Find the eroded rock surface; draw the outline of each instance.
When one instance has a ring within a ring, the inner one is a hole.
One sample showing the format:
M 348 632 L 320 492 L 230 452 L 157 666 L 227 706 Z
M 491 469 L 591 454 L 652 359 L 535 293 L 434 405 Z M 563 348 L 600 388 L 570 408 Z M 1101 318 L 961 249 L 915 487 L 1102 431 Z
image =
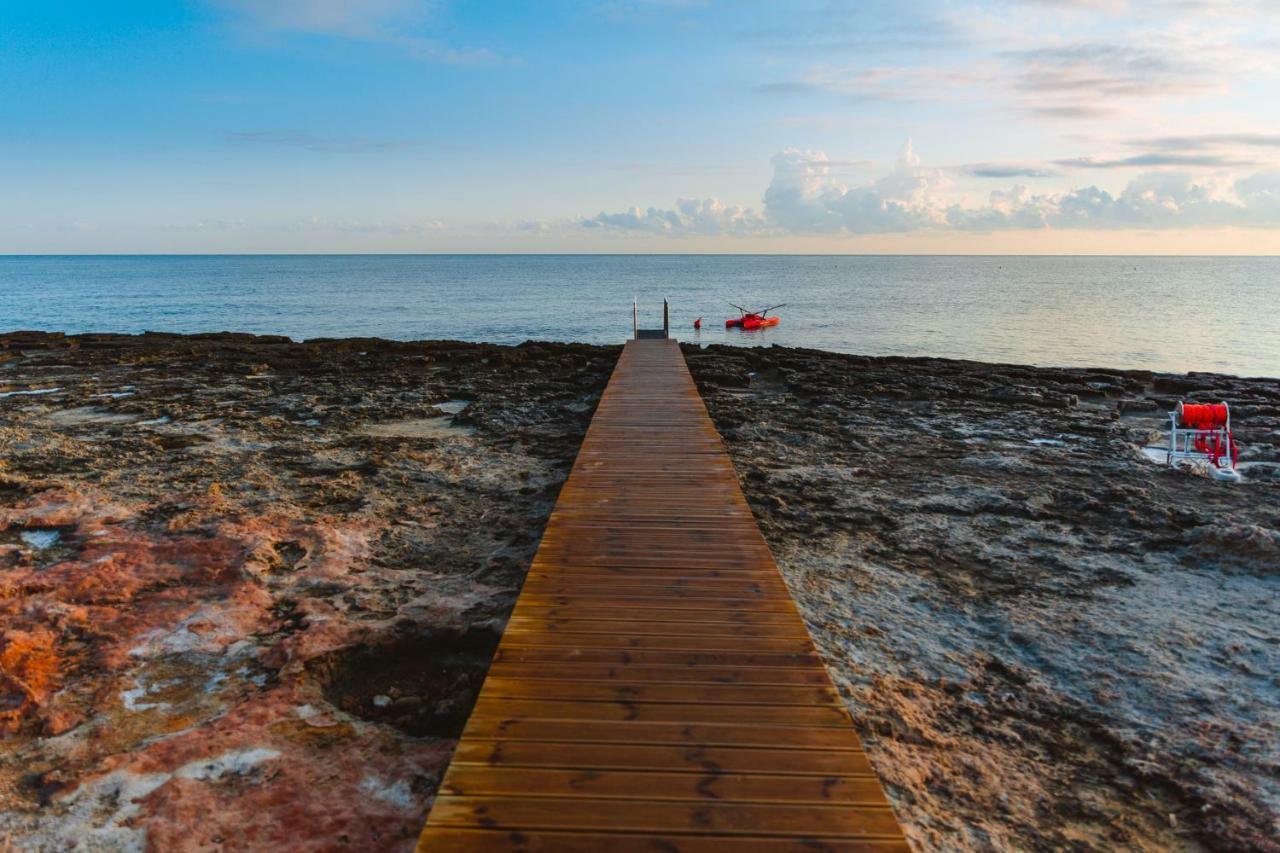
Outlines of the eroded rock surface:
M 618 350 L 557 344 L 510 347 L 358 340 L 303 343 L 243 336 L 62 336 L 0 335 L 0 843 L 23 849 L 408 849 L 417 833 L 553 502 Z M 921 849 L 1277 849 L 1280 704 L 1280 382 L 1212 376 L 1028 368 L 932 360 L 864 359 L 795 349 L 686 351 L 756 512 L 912 838 Z M 1247 478 L 1233 486 L 1165 469 L 1142 453 L 1177 397 L 1232 401 Z
M 239 335 L 60 336 L 31 333 L 0 336 L 0 843 L 23 849 L 411 849 L 546 520 L 617 354 L 617 349 L 564 345 L 495 346 L 355 340 L 304 343 Z
M 692 372 L 729 447 L 751 504 L 915 844 L 928 850 L 1280 850 L 1280 435 L 1280 381 L 1097 370 L 1057 370 L 924 359 L 871 359 L 800 350 L 711 348 L 685 350 Z M 1170 470 L 1141 452 L 1168 425 L 1165 413 L 1179 399 L 1231 401 L 1245 479 L 1237 486 Z

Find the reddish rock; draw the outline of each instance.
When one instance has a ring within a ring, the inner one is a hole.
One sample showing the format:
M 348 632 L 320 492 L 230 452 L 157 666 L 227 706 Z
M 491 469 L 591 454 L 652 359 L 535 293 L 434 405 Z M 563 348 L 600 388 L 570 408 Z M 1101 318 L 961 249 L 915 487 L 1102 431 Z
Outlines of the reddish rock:
M 5 377 L 14 384 L 65 389 L 0 407 L 0 712 L 0 836 L 34 848 L 258 849 L 411 849 L 491 652 L 495 626 L 503 623 L 615 353 L 591 347 L 508 348 L 439 343 L 341 342 L 304 344 L 245 336 L 93 336 L 91 340 L 29 334 L 0 338 L 0 349 L 21 355 Z M 371 699 L 390 692 L 427 698 L 389 713 Z M 434 403 L 469 401 L 450 428 Z M 434 418 L 428 433 L 394 426 Z M 469 669 L 459 675 L 460 643 Z

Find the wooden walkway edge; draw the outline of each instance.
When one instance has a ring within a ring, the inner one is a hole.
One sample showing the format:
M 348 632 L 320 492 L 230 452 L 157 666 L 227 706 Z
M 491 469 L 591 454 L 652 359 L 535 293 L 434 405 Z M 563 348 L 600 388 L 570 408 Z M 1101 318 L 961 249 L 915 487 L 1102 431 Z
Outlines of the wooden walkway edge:
M 610 380 L 553 513 L 488 675 L 419 840 L 419 853 L 462 851 L 715 851 L 905 851 L 908 846 L 743 496 L 727 455 L 674 340 L 629 341 Z

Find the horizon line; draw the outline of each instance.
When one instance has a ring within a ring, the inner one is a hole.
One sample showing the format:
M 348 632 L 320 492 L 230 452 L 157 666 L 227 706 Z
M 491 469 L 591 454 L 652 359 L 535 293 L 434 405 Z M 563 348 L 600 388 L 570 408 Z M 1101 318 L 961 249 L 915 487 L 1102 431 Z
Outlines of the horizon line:
M 141 258 L 294 257 L 799 257 L 871 257 L 911 258 L 950 257 L 997 258 L 1001 257 L 1024 258 L 1064 258 L 1085 257 L 1110 258 L 1280 258 L 1280 253 L 1134 253 L 1116 252 L 1094 253 L 1031 253 L 997 252 L 970 253 L 944 252 L 656 252 L 508 252 L 498 251 L 476 252 L 313 252 L 264 251 L 254 252 L 0 252 L 0 259 L 41 258 Z

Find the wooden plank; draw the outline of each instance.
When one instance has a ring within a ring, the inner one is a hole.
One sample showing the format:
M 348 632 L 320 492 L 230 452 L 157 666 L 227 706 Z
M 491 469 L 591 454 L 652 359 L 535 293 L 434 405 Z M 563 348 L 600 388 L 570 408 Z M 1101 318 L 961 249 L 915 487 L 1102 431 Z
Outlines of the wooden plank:
M 846 708 L 823 705 L 804 706 L 782 705 L 750 705 L 743 703 L 720 705 L 703 703 L 647 702 L 626 700 L 616 701 L 581 701 L 550 699 L 545 700 L 504 698 L 477 705 L 476 713 L 488 713 L 490 707 L 505 715 L 526 719 L 576 719 L 606 721 L 671 722 L 759 722 L 801 726 L 825 726 L 848 727 L 849 717 Z
M 753 582 L 749 579 L 723 579 L 712 584 L 675 583 L 654 579 L 643 585 L 633 581 L 614 584 L 566 580 L 539 575 L 530 579 L 526 593 L 534 600 L 559 606 L 562 600 L 597 602 L 615 600 L 621 600 L 641 606 L 687 604 L 701 604 L 700 609 L 723 606 L 720 602 L 731 601 L 765 603 L 772 601 L 790 602 L 786 588 Z
M 490 677 L 484 684 L 482 698 L 526 698 L 589 701 L 700 703 L 707 704 L 761 704 L 811 706 L 822 704 L 843 708 L 835 691 L 825 686 L 738 685 L 686 683 L 625 683 L 559 679 L 550 680 Z
M 442 827 L 419 839 L 418 853 L 542 853 L 659 853 L 803 853 L 909 853 L 910 847 L 902 839 L 823 839 L 811 837 L 784 838 L 734 837 L 730 848 L 721 837 L 653 833 L 528 831 L 530 830 L 488 831 L 450 827 Z
M 488 742 L 473 738 L 463 738 L 455 751 L 454 763 L 474 763 L 492 766 L 617 770 L 654 770 L 686 772 L 714 771 L 795 775 L 865 774 L 871 769 L 862 753 L 718 746 L 671 746 L 628 743 L 526 742 L 511 740 Z
M 742 595 L 789 595 L 786 586 L 765 576 L 690 578 L 677 576 L 667 577 L 656 575 L 610 577 L 601 575 L 580 576 L 570 572 L 539 572 L 526 580 L 522 593 L 535 592 L 554 595 L 578 594 L 595 595 L 612 591 L 627 595 L 644 595 L 674 593 L 690 596 L 724 597 L 727 592 Z
M 464 737 L 477 740 L 537 742 L 606 743 L 637 745 L 760 747 L 859 753 L 845 765 L 845 773 L 870 772 L 856 737 L 847 729 L 824 727 L 797 727 L 762 724 L 758 722 L 732 724 L 723 722 L 696 724 L 599 721 L 531 720 L 478 715 L 470 718 Z
M 534 793 L 540 796 L 554 796 L 692 801 L 771 802 L 819 804 L 883 805 L 878 781 L 873 776 L 782 776 L 766 774 L 632 772 L 609 772 L 522 768 L 516 769 L 461 765 L 452 769 L 439 791 L 443 794 L 457 796 L 524 796 Z
M 907 849 L 887 802 L 738 485 L 736 475 L 674 341 L 629 342 L 605 392 L 548 524 L 528 577 L 419 841 L 419 851 L 700 851 L 855 850 L 882 853 Z
M 724 668 L 745 667 L 810 667 L 821 666 L 821 662 L 815 651 L 799 653 L 739 652 L 691 652 L 603 649 L 588 647 L 539 647 L 502 644 L 495 655 L 494 662 L 513 663 L 521 662 L 536 663 L 578 662 L 623 665 L 638 665 Z
M 613 633 L 619 636 L 700 636 L 772 638 L 808 638 L 803 624 L 799 622 L 784 625 L 731 622 L 697 622 L 634 618 L 620 619 L 592 618 L 575 618 L 570 615 L 547 616 L 543 610 L 531 609 L 526 613 L 514 614 L 508 623 L 509 629 L 533 632 L 558 633 Z M 810 644 L 805 646 L 806 651 L 811 648 Z
M 634 682 L 663 681 L 671 683 L 684 682 L 746 684 L 807 685 L 822 685 L 830 683 L 825 673 L 806 668 L 763 667 L 757 668 L 739 667 L 727 668 L 621 665 L 564 662 L 533 664 L 527 662 L 511 663 L 498 662 L 491 666 L 490 673 L 499 676 L 560 679 L 571 678 Z
M 600 648 L 693 651 L 755 651 L 800 652 L 810 648 L 808 638 L 795 637 L 685 636 L 662 634 L 655 636 L 629 636 L 612 633 L 572 633 L 556 631 L 542 631 L 514 630 L 509 628 L 504 636 L 512 645 L 573 646 L 588 645 Z
M 887 806 L 849 806 L 778 803 L 690 803 L 675 801 L 543 797 L 461 796 L 439 795 L 432 808 L 432 820 L 440 826 L 467 826 L 490 829 L 567 829 L 642 832 L 682 832 L 705 835 L 735 835 L 790 836 L 802 834 L 824 837 L 897 837 L 899 832 L 896 821 Z
M 770 575 L 761 568 L 707 569 L 684 569 L 674 573 L 666 569 L 642 569 L 618 566 L 567 566 L 544 562 L 535 571 L 531 571 L 527 581 L 540 581 L 550 579 L 600 583 L 630 582 L 634 584 L 645 584 L 650 583 L 695 585 L 698 581 L 713 580 L 726 580 L 756 582 L 764 584 L 782 584 L 781 580 Z
M 789 614 L 793 612 L 793 602 L 789 597 L 756 595 L 750 597 L 742 596 L 730 597 L 722 591 L 719 597 L 706 595 L 694 598 L 678 594 L 660 594 L 638 595 L 633 592 L 625 594 L 522 595 L 521 602 L 526 609 L 537 607 L 559 608 L 577 606 L 589 612 L 596 607 L 632 606 L 639 607 L 660 607 L 668 611 L 691 610 L 704 610 L 723 607 L 741 610 L 749 609 L 759 612 L 779 612 Z
M 608 605 L 599 605 L 589 608 L 572 606 L 546 606 L 518 601 L 512 617 L 532 617 L 548 620 L 582 618 L 611 621 L 631 620 L 685 624 L 711 624 L 765 626 L 784 628 L 802 627 L 803 623 L 797 614 L 791 611 L 771 612 L 758 612 L 750 604 L 734 609 L 707 606 L 677 610 L 659 605 L 639 606 L 621 602 Z

